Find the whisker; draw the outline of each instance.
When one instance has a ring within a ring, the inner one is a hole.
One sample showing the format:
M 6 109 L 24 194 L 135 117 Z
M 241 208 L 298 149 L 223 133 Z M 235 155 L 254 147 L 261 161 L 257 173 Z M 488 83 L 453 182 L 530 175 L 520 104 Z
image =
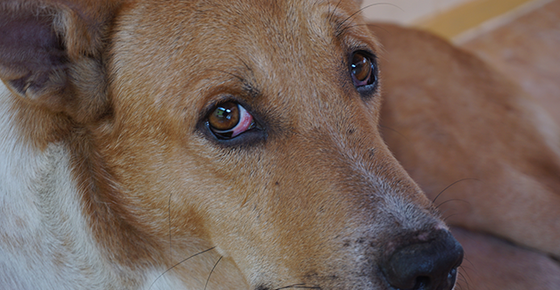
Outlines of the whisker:
M 151 289 L 156 282 L 167 273 L 188 260 L 197 256 L 205 253 L 215 249 L 217 247 L 212 247 L 208 249 L 195 254 L 188 257 L 177 263 L 168 269 L 158 276 L 150 286 L 148 289 Z
M 405 139 L 403 140 L 409 141 L 408 138 L 407 138 L 401 133 L 395 129 L 394 129 L 390 127 L 379 124 L 378 127 L 380 128 L 389 130 L 395 133 L 401 137 Z
M 389 32 L 389 30 L 382 25 L 379 25 L 369 22 L 365 25 L 367 26 L 370 25 L 376 28 L 386 32 Z
M 400 7 L 394 4 L 390 3 L 383 2 L 381 3 L 374 3 L 363 7 L 349 16 L 338 24 L 336 28 L 337 33 L 336 37 L 338 37 L 344 33 L 349 27 L 345 27 L 344 29 L 341 29 L 346 22 L 353 18 L 361 12 L 371 7 L 379 5 L 387 5 L 395 7 L 399 9 L 404 12 Z
M 214 265 L 212 269 L 211 270 L 210 274 L 209 274 L 205 285 L 204 290 L 206 290 L 211 276 L 218 264 L 221 260 L 222 260 L 223 256 L 220 256 L 220 257 Z
M 459 273 L 462 279 L 465 283 L 467 287 L 467 289 L 470 289 L 469 281 L 472 281 L 471 277 L 469 275 L 466 271 L 461 271 L 460 269 Z M 476 271 L 474 268 L 474 264 L 466 258 L 463 260 L 469 263 L 471 267 L 469 267 L 465 265 L 464 264 L 459 267 L 462 269 L 467 269 Z
M 454 287 L 453 290 L 466 290 L 463 288 L 463 284 L 466 284 L 468 289 L 468 284 L 465 280 L 463 275 L 460 272 L 458 276 Z M 463 283 L 460 283 L 461 282 Z
M 386 5 L 391 6 L 398 9 L 402 12 L 404 12 L 406 11 L 399 6 L 395 4 L 387 2 L 377 2 L 379 3 L 374 3 L 366 6 L 361 9 L 362 10 L 364 10 L 373 6 L 382 5 Z
M 340 0 L 336 5 L 332 11 L 330 11 L 330 5 L 329 8 L 329 13 L 328 11 L 329 17 L 329 22 L 333 22 L 335 17 L 335 14 L 343 0 Z
M 441 191 L 440 192 L 432 201 L 432 203 L 435 203 L 436 201 L 440 196 L 443 193 L 448 189 L 457 184 L 463 181 L 470 180 L 480 181 L 479 179 L 473 178 L 463 178 L 465 179 L 461 179 L 454 182 L 445 188 Z
M 469 267 L 463 263 L 460 267 L 460 268 L 464 268 L 469 270 L 473 270 L 477 271 L 476 270 L 474 265 L 469 259 L 465 258 L 462 260 L 469 263 L 468 264 L 471 266 Z
M 461 199 L 451 199 L 443 202 L 435 207 L 439 212 L 439 216 L 442 217 L 443 221 L 447 222 L 447 220 L 454 216 L 466 214 L 465 210 L 467 211 L 472 210 L 472 204 L 469 202 L 465 200 Z M 444 211 L 441 211 L 440 206 L 445 205 L 443 204 L 450 202 L 454 202 L 452 201 L 460 202 L 464 202 L 462 203 L 467 204 L 459 210 L 456 208 L 448 208 Z M 454 214 L 447 215 L 449 211 L 454 212 Z
M 469 206 L 470 204 L 470 203 L 462 199 L 450 199 L 448 200 L 447 200 L 437 205 L 436 204 L 436 208 L 440 209 L 439 208 L 439 207 L 449 202 L 457 201 L 467 203 Z
M 451 217 L 460 215 L 460 213 L 454 213 L 456 214 L 452 214 L 448 216 L 443 218 L 443 221 L 447 223 L 448 219 L 452 218 Z
M 469 282 L 470 278 L 469 278 L 463 273 L 459 272 L 460 278 L 460 280 L 464 282 L 465 283 L 461 285 L 461 289 L 463 288 L 462 286 L 465 285 L 466 286 L 466 290 L 470 290 L 470 287 Z
M 349 29 L 355 27 L 368 27 L 369 24 L 367 23 L 363 24 L 359 24 L 348 26 L 347 25 L 347 29 Z

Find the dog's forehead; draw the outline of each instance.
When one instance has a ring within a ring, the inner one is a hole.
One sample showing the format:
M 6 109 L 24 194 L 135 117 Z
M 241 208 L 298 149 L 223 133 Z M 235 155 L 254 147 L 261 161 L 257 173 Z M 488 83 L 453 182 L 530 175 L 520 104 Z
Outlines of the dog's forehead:
M 256 84 L 276 84 L 267 88 L 272 95 L 278 95 L 281 90 L 307 89 L 311 80 L 323 79 L 323 83 L 332 82 L 333 75 L 340 69 L 351 51 L 368 47 L 375 51 L 375 42 L 369 35 L 364 25 L 360 25 L 359 6 L 355 1 L 277 1 L 273 0 L 197 1 L 169 1 L 141 0 L 123 8 L 116 20 L 111 58 L 112 79 L 120 79 L 117 92 L 127 91 L 127 96 L 143 95 L 149 98 L 166 98 L 166 103 L 182 107 L 185 101 L 198 102 L 190 107 L 202 108 L 207 100 L 203 98 L 185 98 L 186 94 L 211 96 L 217 93 L 200 90 L 219 89 L 222 83 L 229 80 L 233 83 L 253 78 Z M 280 85 L 291 82 L 289 88 Z M 320 74 L 321 71 L 330 71 L 330 74 Z M 291 93 L 284 91 L 284 96 Z
M 126 9 L 118 20 L 120 24 L 116 33 L 124 32 L 118 42 L 141 49 L 143 53 L 150 53 L 152 49 L 172 55 L 181 52 L 191 52 L 192 55 L 210 51 L 217 53 L 224 51 L 253 49 L 258 51 L 244 51 L 253 54 L 265 50 L 271 55 L 279 53 L 291 53 L 303 50 L 303 46 L 313 46 L 318 50 L 328 49 L 334 38 L 338 38 L 352 30 L 356 31 L 364 30 L 354 34 L 367 38 L 367 30 L 355 22 L 359 20 L 359 5 L 354 1 L 290 1 L 271 0 L 199 1 L 159 1 L 147 0 L 140 1 Z

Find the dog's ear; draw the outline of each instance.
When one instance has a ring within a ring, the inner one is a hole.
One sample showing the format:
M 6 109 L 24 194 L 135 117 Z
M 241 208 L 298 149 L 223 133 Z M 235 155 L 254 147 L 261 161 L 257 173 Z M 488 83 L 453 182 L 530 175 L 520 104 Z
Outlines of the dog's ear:
M 3 0 L 0 4 L 0 78 L 15 95 L 35 105 L 42 106 L 55 113 L 64 113 L 78 122 L 87 122 L 97 117 L 107 109 L 106 80 L 102 63 L 102 57 L 105 47 L 103 40 L 117 6 L 116 1 L 93 0 L 76 2 L 68 0 L 35 1 L 15 0 Z

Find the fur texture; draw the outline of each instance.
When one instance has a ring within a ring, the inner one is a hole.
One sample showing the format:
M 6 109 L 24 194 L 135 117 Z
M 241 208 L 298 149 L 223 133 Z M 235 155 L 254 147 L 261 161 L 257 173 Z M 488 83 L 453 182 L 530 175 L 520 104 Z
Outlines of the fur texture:
M 372 64 L 370 74 L 376 74 L 379 44 L 359 17 L 359 1 L 160 1 L 156 0 L 120 1 L 8 1 L 0 3 L 0 77 L 5 85 L 1 87 L 0 142 L 0 218 L 0 288 L 5 289 L 333 289 L 452 288 L 462 251 L 449 233 L 437 210 L 391 154 L 377 129 L 381 110 L 380 85 L 374 77 L 371 86 L 358 86 L 353 74 L 353 55 L 366 55 Z M 254 128 L 229 141 L 220 137 L 211 129 L 208 116 L 227 100 L 245 108 L 255 120 Z M 403 271 L 396 271 L 403 249 L 419 253 Z M 436 266 L 424 271 L 424 260 Z M 411 267 L 422 273 L 406 275 Z

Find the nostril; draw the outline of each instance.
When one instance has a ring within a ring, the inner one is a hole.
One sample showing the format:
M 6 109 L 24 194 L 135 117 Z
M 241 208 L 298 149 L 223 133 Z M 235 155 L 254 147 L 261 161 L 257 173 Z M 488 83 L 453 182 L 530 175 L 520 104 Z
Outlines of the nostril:
M 416 282 L 414 288 L 411 290 L 419 290 L 428 289 L 428 288 L 431 283 L 430 278 L 425 276 L 421 276 L 416 278 Z
M 411 290 L 415 290 L 436 289 L 445 289 L 445 285 L 447 285 L 451 286 L 455 285 L 457 274 L 457 268 L 453 268 L 448 274 L 446 283 L 445 283 L 440 287 L 432 287 L 433 283 L 432 279 L 430 277 L 426 276 L 422 276 L 416 277 L 416 281 L 414 286 Z M 398 289 L 401 290 L 409 290 L 407 289 Z
M 463 256 L 463 250 L 459 243 L 446 231 L 442 231 L 434 235 L 433 239 L 427 242 L 414 243 L 397 250 L 390 255 L 389 258 L 380 265 L 385 277 L 392 288 L 400 290 L 448 290 L 452 289 L 456 281 L 457 275 L 457 267 L 461 264 Z

